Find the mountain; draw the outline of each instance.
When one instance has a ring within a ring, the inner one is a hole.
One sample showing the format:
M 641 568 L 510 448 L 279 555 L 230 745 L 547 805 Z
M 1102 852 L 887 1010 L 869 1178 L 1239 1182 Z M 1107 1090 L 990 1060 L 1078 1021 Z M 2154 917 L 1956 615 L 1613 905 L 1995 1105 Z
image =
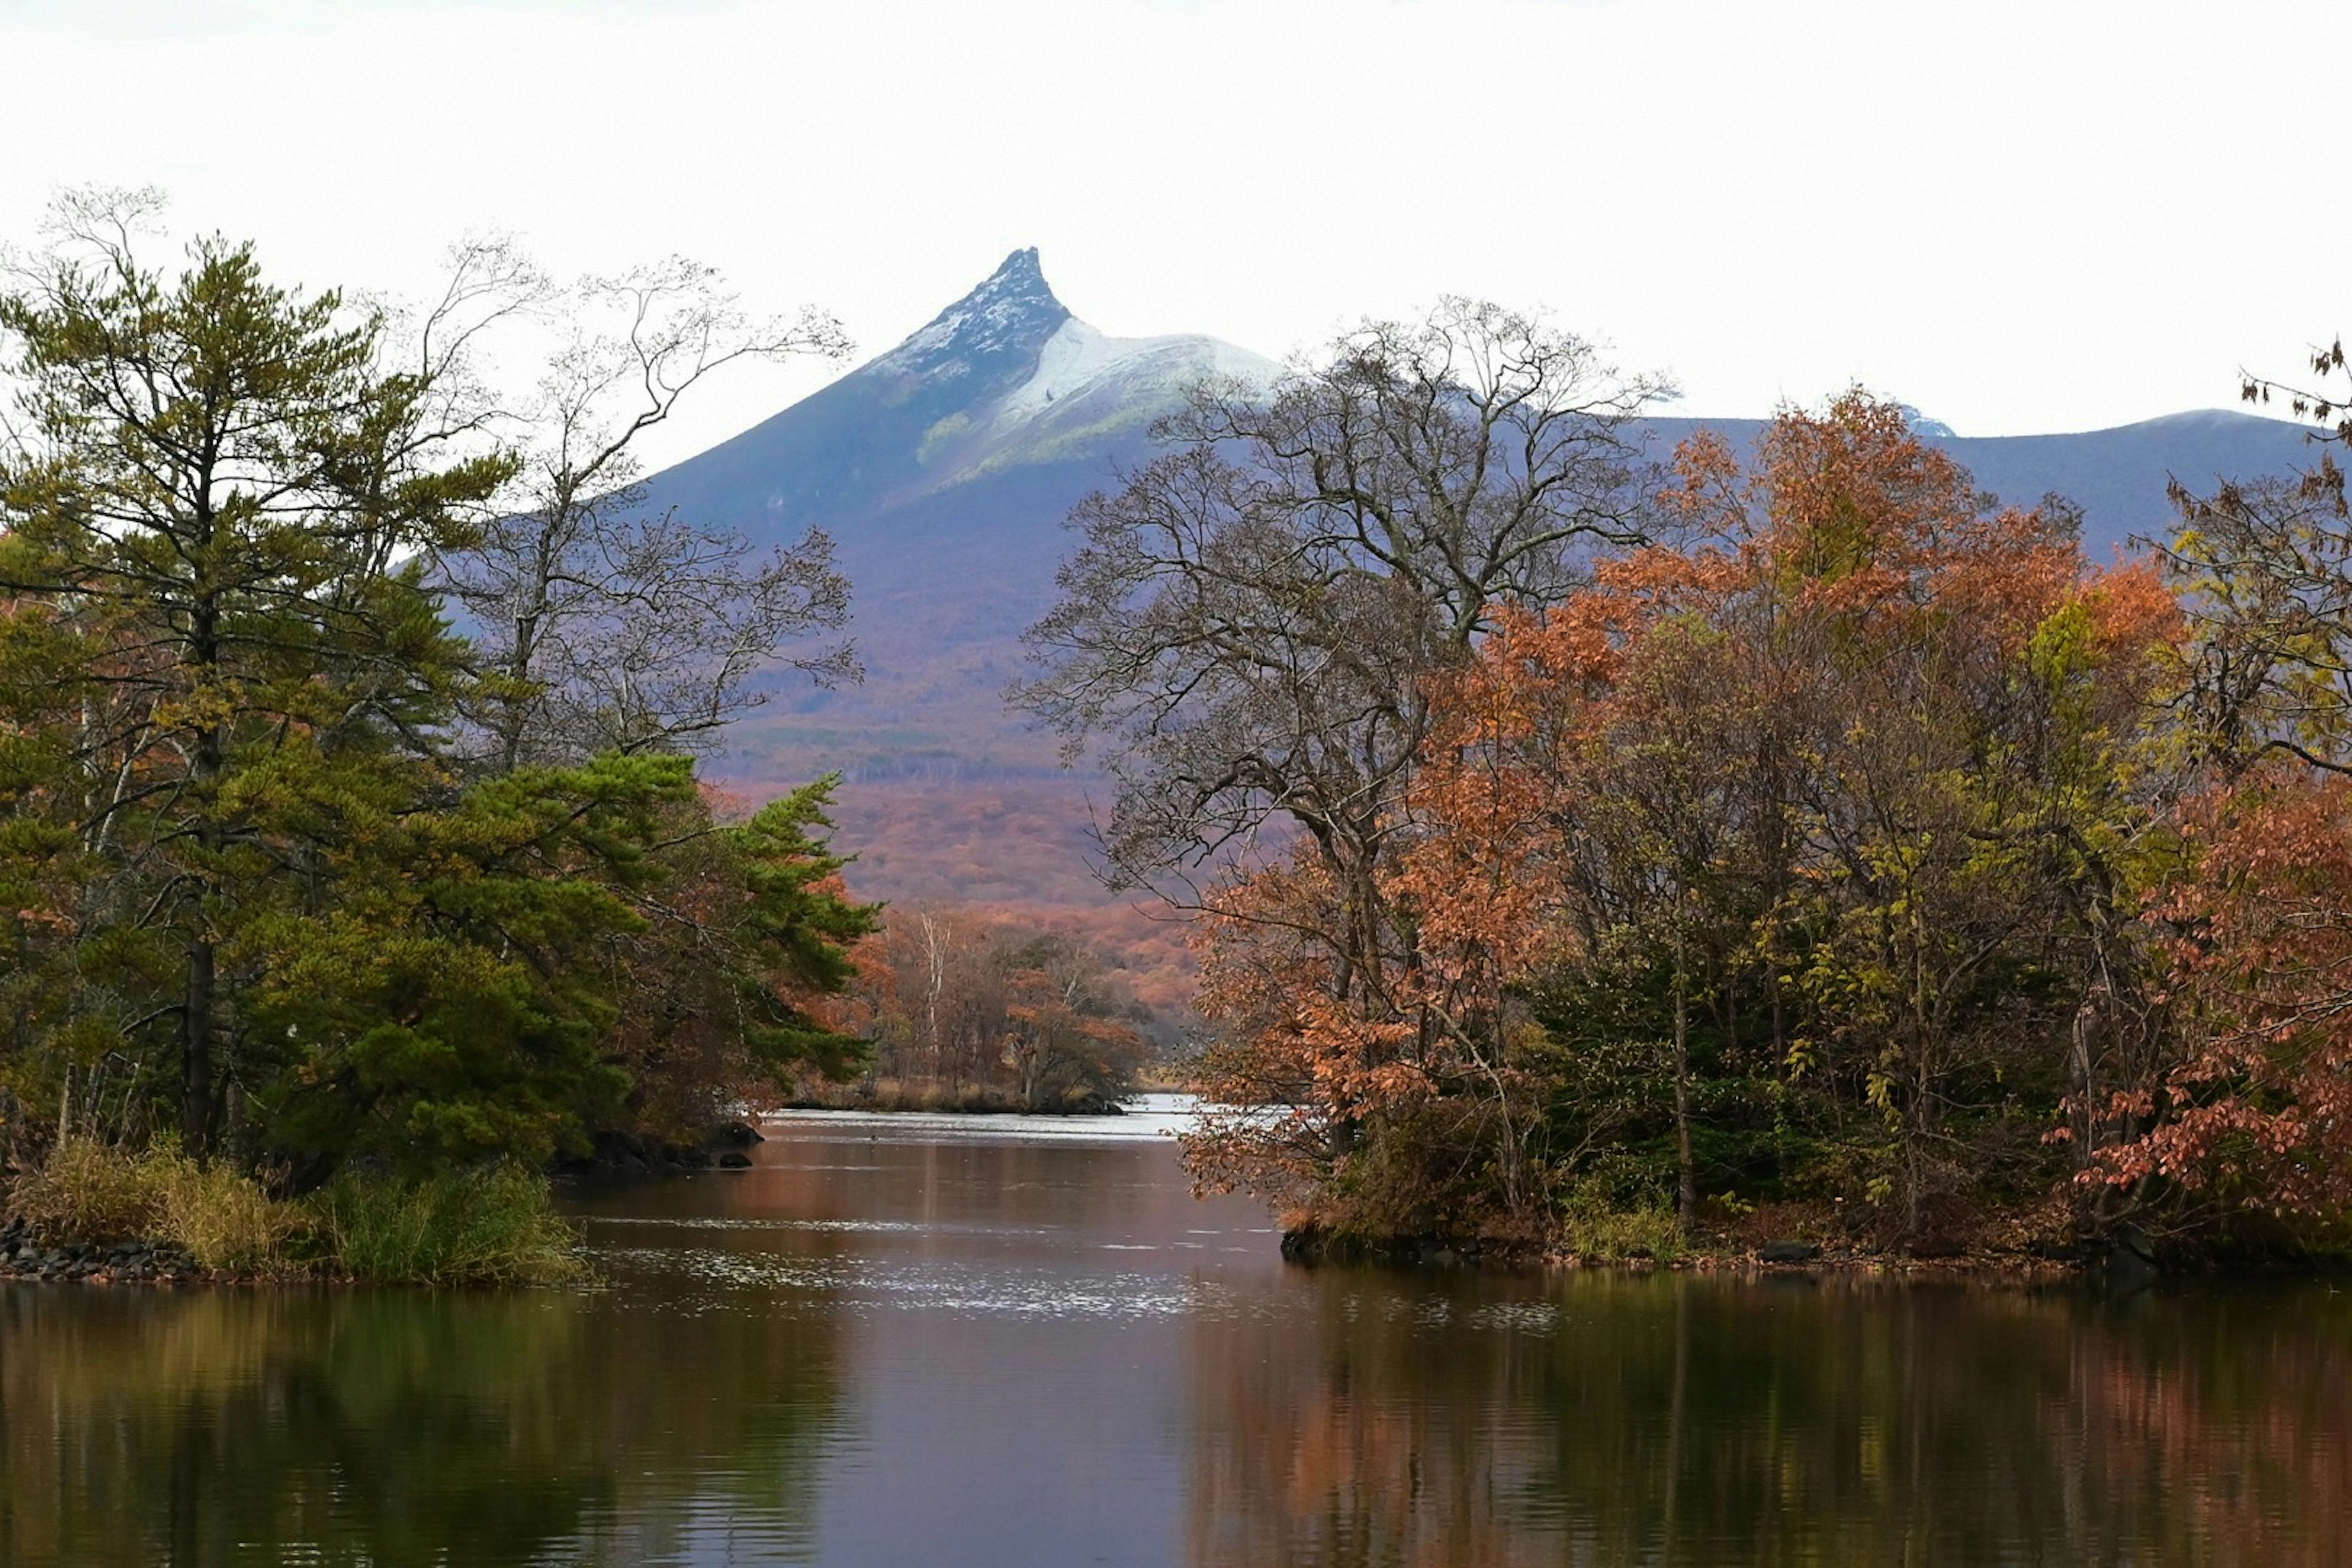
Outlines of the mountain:
M 789 692 L 738 741 L 738 764 L 783 777 L 835 768 L 860 781 L 1057 772 L 1052 750 L 1002 710 L 996 696 L 1020 668 L 1016 633 L 1047 607 L 1066 540 L 1058 523 L 1078 498 L 1110 482 L 1116 467 L 1149 459 L 1149 426 L 1206 376 L 1265 386 L 1279 373 L 1274 363 L 1205 336 L 1110 338 L 1072 317 L 1044 280 L 1035 249 L 1024 249 L 902 343 L 755 427 L 652 479 L 652 500 L 766 540 L 791 539 L 814 523 L 832 532 L 855 590 L 856 636 L 869 673 L 863 687 L 837 694 Z
M 1963 437 L 1940 422 L 1914 416 L 1913 429 L 1970 470 L 1979 487 L 2007 501 L 2029 506 L 2053 493 L 2084 508 L 2084 540 L 2096 560 L 2141 538 L 2162 537 L 2174 519 L 2167 487 L 2174 476 L 2192 489 L 2210 489 L 2218 479 L 2282 472 L 2312 460 L 2305 426 L 2228 410 L 2201 410 L 2172 415 L 2116 427 L 2083 433 L 1995 437 Z M 1703 428 L 1713 429 L 1745 453 L 1767 424 L 1759 419 L 1652 417 L 1640 423 L 1643 443 L 1654 455 L 1670 454 L 1675 444 Z
M 1206 376 L 1263 387 L 1280 374 L 1275 363 L 1205 336 L 1111 339 L 1074 318 L 1047 285 L 1035 249 L 1024 249 L 898 346 L 746 432 L 652 479 L 654 502 L 773 542 L 814 524 L 830 531 L 854 589 L 855 633 L 869 675 L 863 685 L 829 694 L 790 686 L 738 729 L 715 772 L 756 793 L 840 770 L 840 843 L 861 853 L 853 880 L 868 896 L 1002 900 L 1101 914 L 1107 901 L 1085 870 L 1084 830 L 1096 776 L 1059 769 L 1053 742 L 1003 709 L 1001 692 L 1024 669 L 1017 634 L 1047 608 L 1069 537 L 1059 524 L 1076 501 L 1151 454 L 1148 426 Z M 2201 486 L 2219 476 L 2281 471 L 2308 458 L 2300 426 L 2217 410 L 2074 435 L 1968 438 L 1924 417 L 1914 422 L 2000 497 L 2030 504 L 2054 490 L 2086 508 L 2085 533 L 2098 555 L 2168 524 L 2167 476 Z M 1763 421 L 1655 417 L 1638 435 L 1656 458 L 1702 426 L 1746 447 Z

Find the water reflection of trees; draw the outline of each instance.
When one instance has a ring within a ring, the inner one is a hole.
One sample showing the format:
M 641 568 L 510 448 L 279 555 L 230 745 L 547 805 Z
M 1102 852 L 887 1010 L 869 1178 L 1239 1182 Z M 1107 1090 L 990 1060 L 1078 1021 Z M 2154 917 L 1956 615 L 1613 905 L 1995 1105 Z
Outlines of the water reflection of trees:
M 200 1291 L 185 1294 L 0 1289 L 0 1561 L 12 1563 L 305 1562 L 332 1563 L 638 1563 L 668 1554 L 715 1516 L 772 1553 L 808 1539 L 820 1443 L 838 1415 L 834 1329 L 821 1319 L 721 1311 L 690 1317 L 582 1296 Z
M 2315 1291 L 2121 1300 L 2016 1290 L 1801 1282 L 1746 1287 L 1703 1279 L 1591 1278 L 1556 1283 L 1421 1282 L 1325 1274 L 1297 1281 L 1277 1313 L 1199 1325 L 1189 1543 L 1195 1564 L 1420 1564 L 2020 1562 L 2317 1565 L 2340 1562 L 2352 1521 L 2352 1298 Z

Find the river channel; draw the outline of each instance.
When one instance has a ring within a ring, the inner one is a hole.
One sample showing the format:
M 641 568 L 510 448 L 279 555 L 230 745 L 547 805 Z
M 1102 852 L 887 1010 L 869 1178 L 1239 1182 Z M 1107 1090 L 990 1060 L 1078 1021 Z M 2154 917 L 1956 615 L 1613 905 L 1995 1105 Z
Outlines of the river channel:
M 2352 1291 L 2315 1285 L 2062 1288 L 1594 1273 L 1536 1276 L 1285 1267 L 1267 1215 L 1244 1199 L 1191 1197 L 1160 1113 L 1085 1121 L 804 1116 L 771 1121 L 753 1169 L 569 1194 L 603 1278 L 592 1290 L 488 1294 L 313 1289 L 134 1289 L 0 1283 L 0 1563 L 437 1564 L 1250 1565 L 1890 1563 L 2335 1564 L 2352 1562 Z

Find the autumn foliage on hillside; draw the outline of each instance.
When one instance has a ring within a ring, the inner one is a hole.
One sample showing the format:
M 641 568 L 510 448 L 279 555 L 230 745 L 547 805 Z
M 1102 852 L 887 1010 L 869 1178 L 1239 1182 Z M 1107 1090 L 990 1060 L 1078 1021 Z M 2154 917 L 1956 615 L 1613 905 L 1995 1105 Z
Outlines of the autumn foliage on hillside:
M 878 928 L 852 952 L 856 979 L 826 1013 L 834 1027 L 866 1042 L 865 1072 L 847 1083 L 816 1072 L 804 1076 L 799 1092 L 812 1102 L 835 1105 L 1060 1111 L 1103 1109 L 1135 1090 L 1138 1073 L 1173 1033 L 1170 1020 L 1137 996 L 1130 972 L 1118 956 L 1091 942 L 1083 929 L 1045 922 L 1019 910 L 986 906 L 918 901 L 885 909 Z

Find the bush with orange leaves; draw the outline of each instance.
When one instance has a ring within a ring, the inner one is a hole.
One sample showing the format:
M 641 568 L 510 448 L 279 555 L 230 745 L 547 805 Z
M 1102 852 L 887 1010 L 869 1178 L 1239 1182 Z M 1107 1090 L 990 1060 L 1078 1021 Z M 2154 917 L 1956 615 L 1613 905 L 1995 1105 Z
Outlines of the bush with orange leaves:
M 2194 870 L 2168 887 L 2151 912 L 2168 930 L 2177 1045 L 2160 1069 L 2110 1092 L 2095 1109 L 2105 1139 L 2081 1175 L 2083 1185 L 2139 1199 L 2134 1216 L 2154 1229 L 2244 1232 L 2243 1216 L 2272 1235 L 2314 1239 L 2308 1221 L 2340 1223 L 2352 1203 L 2352 781 L 2273 766 L 2185 806 L 2181 832 L 2199 855 Z

